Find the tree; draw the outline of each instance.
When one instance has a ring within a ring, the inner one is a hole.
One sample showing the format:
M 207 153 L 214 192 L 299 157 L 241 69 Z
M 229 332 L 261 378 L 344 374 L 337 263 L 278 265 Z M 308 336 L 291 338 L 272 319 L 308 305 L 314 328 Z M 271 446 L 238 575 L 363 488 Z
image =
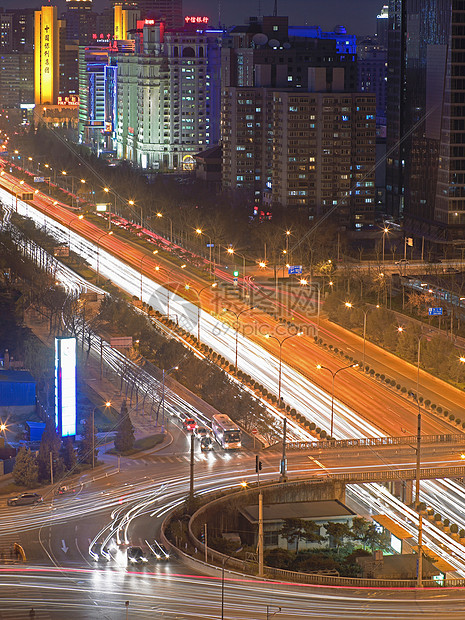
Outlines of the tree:
M 350 526 L 346 523 L 330 522 L 324 523 L 324 526 L 329 540 L 333 540 L 332 541 L 337 549 L 342 545 L 344 538 L 348 538 L 350 536 L 351 530 Z
M 55 476 L 62 474 L 64 468 L 63 463 L 60 457 L 60 451 L 61 443 L 56 431 L 54 419 L 50 416 L 46 422 L 45 428 L 41 440 L 37 459 L 39 480 L 42 481 L 50 480 L 50 463 L 52 458 L 54 473 Z M 52 456 L 50 459 L 50 452 Z
M 68 437 L 63 440 L 60 452 L 61 457 L 63 461 L 64 466 L 67 471 L 73 471 L 77 464 L 77 459 L 72 438 Z
M 320 535 L 320 526 L 314 521 L 295 518 L 284 519 L 282 527 L 278 534 L 287 540 L 291 544 L 296 543 L 296 552 L 298 551 L 298 547 L 300 540 L 304 540 L 308 542 L 319 542 L 325 538 Z
M 352 525 L 350 529 L 350 536 L 352 539 L 360 541 L 364 545 L 369 546 L 373 552 L 375 548 L 382 549 L 387 549 L 390 545 L 389 536 L 385 533 L 379 531 L 379 526 L 372 522 L 360 517 L 355 517 L 352 522 Z
M 13 477 L 16 484 L 31 488 L 37 485 L 38 479 L 38 469 L 37 460 L 34 454 L 23 446 L 17 454 L 13 471 Z
M 125 453 L 133 449 L 135 440 L 134 429 L 127 407 L 126 400 L 124 400 L 121 407 L 120 416 L 118 422 L 117 434 L 116 434 L 114 443 L 115 445 L 115 449 L 120 453 Z
M 95 461 L 98 455 L 98 451 L 94 448 L 96 441 L 96 430 L 92 423 L 92 419 L 87 419 L 84 425 L 84 432 L 81 439 L 78 450 L 78 458 L 81 463 L 88 464 L 92 464 L 93 460 L 93 453 Z

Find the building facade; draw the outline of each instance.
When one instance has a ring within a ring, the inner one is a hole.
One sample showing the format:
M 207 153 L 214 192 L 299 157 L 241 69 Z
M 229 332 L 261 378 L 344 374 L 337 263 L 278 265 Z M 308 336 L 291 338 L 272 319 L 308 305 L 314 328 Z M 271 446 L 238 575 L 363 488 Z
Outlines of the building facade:
M 56 104 L 59 94 L 59 83 L 60 75 L 59 64 L 60 36 L 59 32 L 60 26 L 57 16 L 57 8 L 54 6 L 43 6 L 40 10 L 35 12 L 34 53 L 34 78 L 35 104 Z
M 389 30 L 388 116 L 386 190 L 388 204 L 392 214 L 403 213 L 405 232 L 415 239 L 415 244 L 451 242 L 464 238 L 465 232 L 465 61 L 465 0 L 431 0 L 426 8 L 422 3 L 405 0 L 391 0 L 389 7 Z
M 210 48 L 217 49 L 215 39 L 211 40 L 206 32 L 177 30 L 165 31 L 163 22 L 153 24 L 147 19 L 137 40 L 134 56 L 116 57 L 117 73 L 117 125 L 115 139 L 115 146 L 118 158 L 128 159 L 144 169 L 165 169 L 180 170 L 192 168 L 195 164 L 194 155 L 212 143 L 211 126 L 219 136 L 219 118 L 212 122 L 212 102 L 219 107 L 218 102 L 219 96 L 212 97 L 212 90 L 220 91 L 215 75 L 219 75 L 218 67 L 210 73 L 213 63 Z M 213 56 L 219 63 L 219 54 Z

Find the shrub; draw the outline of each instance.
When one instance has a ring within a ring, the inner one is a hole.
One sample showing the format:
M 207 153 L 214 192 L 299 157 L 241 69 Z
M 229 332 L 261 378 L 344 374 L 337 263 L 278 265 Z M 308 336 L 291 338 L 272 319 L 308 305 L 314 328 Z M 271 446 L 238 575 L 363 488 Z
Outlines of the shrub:
M 419 399 L 418 399 L 420 403 L 423 403 L 424 399 L 423 396 L 419 396 Z
M 447 518 L 446 517 L 443 521 L 443 526 L 445 527 L 449 527 L 450 523 L 450 520 Z
M 315 429 L 315 433 L 319 435 L 321 433 L 322 429 L 320 427 L 316 427 Z
M 375 376 L 376 379 L 379 379 L 380 377 L 380 373 L 376 373 Z
M 464 529 L 460 529 L 459 534 L 460 538 L 465 538 L 465 531 Z
M 433 410 L 436 410 L 437 405 L 434 403 L 431 405 L 431 409 Z
M 321 439 L 326 439 L 327 437 L 327 432 L 325 430 L 321 430 L 320 435 Z
M 317 425 L 313 422 L 312 421 L 309 425 L 309 427 L 311 431 L 315 430 L 316 426 Z
M 418 505 L 418 511 L 425 511 L 426 509 L 426 503 L 424 502 L 420 502 Z
M 405 394 L 407 391 L 406 387 L 404 386 L 401 387 L 401 392 Z
M 456 424 L 459 425 L 461 424 L 461 419 L 459 418 L 458 417 L 455 421 Z
M 291 416 L 296 416 L 296 412 L 297 413 L 295 408 L 291 408 L 290 412 Z M 299 418 L 302 417 L 299 413 Z
M 432 509 L 428 509 L 427 514 L 430 517 L 434 516 L 434 510 Z
M 442 407 L 440 406 L 438 406 L 436 410 L 437 410 L 438 413 L 442 413 L 443 411 Z
M 336 347 L 334 347 L 334 351 L 336 354 L 339 353 L 339 349 Z
M 385 379 L 385 375 L 384 374 L 380 374 L 380 376 L 379 376 L 382 381 L 386 380 Z
M 431 402 L 429 399 L 426 399 L 425 402 L 425 406 L 428 407 L 430 406 Z
M 443 415 L 445 416 L 443 417 L 448 417 L 449 413 L 449 412 L 448 410 L 444 410 Z
M 370 369 L 370 375 L 373 376 L 374 376 L 375 372 L 375 371 L 374 369 Z
M 393 378 L 390 383 L 392 387 L 395 387 L 396 386 L 396 382 Z
M 396 389 L 399 390 L 401 389 L 401 386 L 398 382 L 396 385 Z
M 454 421 L 455 420 L 455 416 L 452 412 L 450 415 L 449 413 L 449 417 L 450 421 Z
M 458 532 L 458 527 L 455 523 L 450 526 L 450 532 L 454 534 L 457 534 Z
M 438 522 L 442 521 L 442 517 L 440 513 L 436 513 L 434 516 L 434 520 L 437 522 Z

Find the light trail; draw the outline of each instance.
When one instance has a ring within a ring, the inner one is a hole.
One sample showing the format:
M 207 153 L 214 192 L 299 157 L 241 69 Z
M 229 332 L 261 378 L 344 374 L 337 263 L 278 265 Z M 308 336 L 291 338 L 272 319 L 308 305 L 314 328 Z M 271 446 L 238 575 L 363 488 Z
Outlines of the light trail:
M 156 310 L 166 314 L 170 303 L 169 315 L 176 314 L 181 327 L 195 336 L 198 308 L 173 292 L 167 293 L 166 289 L 98 246 L 24 202 L 17 200 L 18 212 L 45 226 L 63 243 L 69 243 L 70 249 L 83 256 L 92 268 L 130 294 L 138 297 L 142 285 L 142 299 Z M 282 367 L 282 394 L 285 402 L 322 428 L 328 428 L 331 406 L 331 396 L 283 362 Z M 248 338 L 239 333 L 238 342 L 238 368 L 252 376 L 271 391 L 275 391 L 278 372 L 278 359 Z M 235 332 L 215 316 L 200 308 L 202 327 L 202 340 L 232 363 L 235 355 Z M 379 429 L 353 412 L 335 398 L 334 405 L 334 436 L 339 439 L 345 438 L 377 436 L 382 434 Z M 435 498 L 422 489 L 422 499 L 433 506 L 437 497 L 441 497 L 440 491 Z M 369 485 L 373 502 L 378 498 L 379 488 Z M 465 564 L 455 558 L 452 564 L 461 571 L 465 571 Z M 6 190 L 0 189 L 0 196 L 5 200 L 15 200 Z M 300 437 L 305 439 L 308 434 L 294 427 Z M 397 511 L 395 498 L 391 496 L 391 509 Z M 446 503 L 453 505 L 456 496 L 451 495 Z M 122 253 L 130 257 L 122 244 Z M 446 508 L 443 512 L 445 517 L 449 514 Z M 430 542 L 425 534 L 425 545 Z M 465 508 L 462 499 L 459 506 Z M 409 513 L 405 507 L 404 516 Z M 442 493 L 442 501 L 447 500 Z

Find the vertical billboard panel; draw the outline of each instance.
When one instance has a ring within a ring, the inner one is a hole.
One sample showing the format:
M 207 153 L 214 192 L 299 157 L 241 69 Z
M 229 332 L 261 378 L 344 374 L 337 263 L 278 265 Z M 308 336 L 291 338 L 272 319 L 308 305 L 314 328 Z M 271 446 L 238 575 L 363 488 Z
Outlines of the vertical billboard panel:
M 55 419 L 58 435 L 62 437 L 76 435 L 76 338 L 55 338 Z

